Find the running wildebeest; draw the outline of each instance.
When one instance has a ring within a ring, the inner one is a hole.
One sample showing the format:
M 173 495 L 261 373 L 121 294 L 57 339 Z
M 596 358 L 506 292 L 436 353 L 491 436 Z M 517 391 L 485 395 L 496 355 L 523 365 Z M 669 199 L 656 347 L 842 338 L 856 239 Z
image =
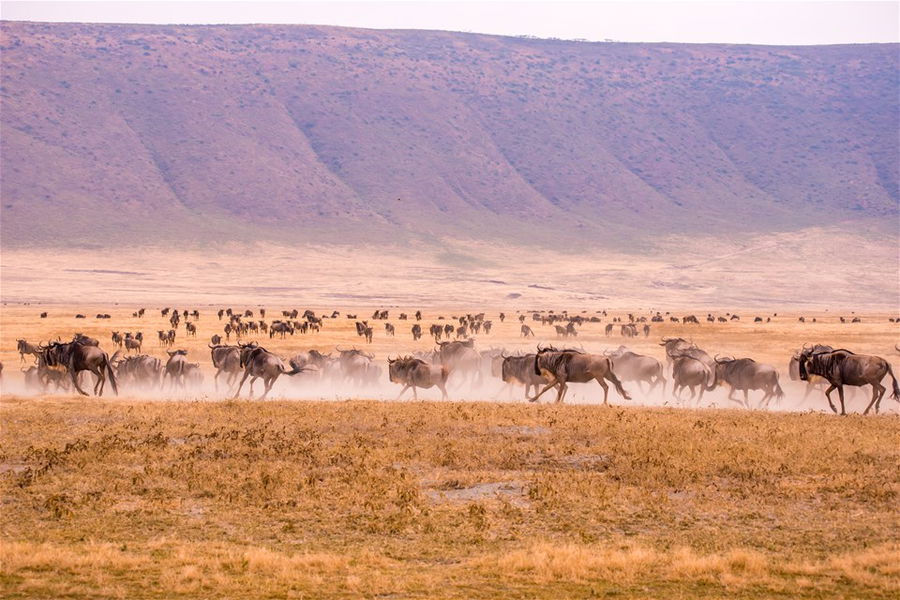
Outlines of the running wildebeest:
M 142 385 L 155 387 L 159 387 L 161 382 L 162 366 L 160 359 L 147 355 L 139 355 L 125 358 L 116 365 L 116 371 L 119 382 L 124 388 L 130 385 Z
M 336 348 L 340 355 L 338 359 L 342 373 L 345 379 L 357 385 L 376 384 L 380 375 L 381 371 L 375 364 L 373 355 L 364 353 L 358 349 L 344 350 Z
M 180 350 L 167 351 L 169 358 L 164 368 L 163 383 L 164 385 L 167 379 L 170 381 L 170 387 L 174 388 L 177 385 L 185 390 L 185 370 L 188 363 L 186 358 L 187 350 L 179 349 Z
M 818 375 L 813 374 L 808 377 L 806 381 L 806 387 L 803 399 L 805 401 L 816 386 L 826 388 L 827 379 Z M 800 360 L 800 354 L 803 350 L 801 349 L 793 354 L 789 362 L 789 371 L 788 369 L 789 378 L 793 381 L 801 381 L 799 364 Z M 823 352 L 830 352 L 835 349 L 831 346 L 819 344 L 815 344 L 811 348 L 814 353 Z
M 428 389 L 436 385 L 441 392 L 443 401 L 448 399 L 446 385 L 450 372 L 447 366 L 430 364 L 420 359 L 407 356 L 396 359 L 388 359 L 390 381 L 404 385 L 397 397 L 398 400 L 407 389 L 412 388 L 415 401 L 417 398 L 417 388 Z
M 715 389 L 715 370 L 703 361 L 692 356 L 675 354 L 671 356 L 673 381 L 673 396 L 681 402 L 680 392 L 686 387 L 690 390 L 691 395 L 689 400 L 693 400 L 696 394 L 695 388 L 699 385 L 699 396 L 697 400 L 698 407 L 705 391 L 711 391 Z
M 608 386 L 605 380 L 612 382 L 618 393 L 626 400 L 632 399 L 624 389 L 613 371 L 613 360 L 607 356 L 587 354 L 579 350 L 568 349 L 558 350 L 552 347 L 544 348 L 538 347 L 534 362 L 534 371 L 543 377 L 547 384 L 541 392 L 529 400 L 534 403 L 548 390 L 558 384 L 557 403 L 562 402 L 565 396 L 569 383 L 586 383 L 596 380 L 604 391 L 604 397 L 603 404 L 608 406 Z
M 239 346 L 232 346 L 215 344 L 207 346 L 211 349 L 211 358 L 213 365 L 217 370 L 214 377 L 215 389 L 218 390 L 218 381 L 219 377 L 222 373 L 226 373 L 226 385 L 230 388 L 237 379 L 241 371 L 240 350 Z
M 603 354 L 613 357 L 616 376 L 623 382 L 632 381 L 637 383 L 639 389 L 643 394 L 642 383 L 646 383 L 650 386 L 647 393 L 652 392 L 657 385 L 662 385 L 662 392 L 665 393 L 666 383 L 663 364 L 655 358 L 634 353 L 621 345 L 617 350 Z
M 533 387 L 536 394 L 540 386 L 546 383 L 543 377 L 535 372 L 534 366 L 535 358 L 535 353 L 520 356 L 505 356 L 501 355 L 502 362 L 500 372 L 500 379 L 511 386 L 515 384 L 519 384 L 524 385 L 525 391 L 525 398 L 527 401 L 530 397 L 529 391 Z
M 773 366 L 759 363 L 749 358 L 715 358 L 715 380 L 717 385 L 728 384 L 729 390 L 728 399 L 740 403 L 741 401 L 733 397 L 734 392 L 740 390 L 743 394 L 743 407 L 750 409 L 748 390 L 762 390 L 764 394 L 758 406 L 762 408 L 767 407 L 772 397 L 781 398 L 785 395 L 780 386 L 778 372 Z
M 810 348 L 804 348 L 799 358 L 800 378 L 807 381 L 810 375 L 819 375 L 828 380 L 830 386 L 825 392 L 829 405 L 836 414 L 837 412 L 829 394 L 837 388 L 841 404 L 841 415 L 846 415 L 843 389 L 844 385 L 855 386 L 872 385 L 873 391 L 872 399 L 863 414 L 867 414 L 874 404 L 876 415 L 879 410 L 881 401 L 886 389 L 880 382 L 886 375 L 890 375 L 892 380 L 892 398 L 900 402 L 900 388 L 889 363 L 884 359 L 877 356 L 856 354 L 842 349 L 829 352 L 815 352 Z
M 241 352 L 240 357 L 240 366 L 245 369 L 244 375 L 233 397 L 237 398 L 245 381 L 252 376 L 250 383 L 251 390 L 254 381 L 259 378 L 263 378 L 264 386 L 264 391 L 258 399 L 264 399 L 272 388 L 278 377 L 282 374 L 292 376 L 304 371 L 305 367 L 295 367 L 290 371 L 286 369 L 281 359 L 272 353 L 253 342 L 249 344 L 239 344 Z
M 41 346 L 32 344 L 23 339 L 17 339 L 17 351 L 20 355 L 21 363 L 25 362 L 24 356 L 27 354 L 33 355 L 36 363 L 42 352 Z
M 83 395 L 88 395 L 78 384 L 78 374 L 82 371 L 90 371 L 95 375 L 97 380 L 94 386 L 94 393 L 101 397 L 105 382 L 108 378 L 115 394 L 118 395 L 117 383 L 110 361 L 109 356 L 96 345 L 88 344 L 76 340 L 69 343 L 53 342 L 42 348 L 42 359 L 48 367 L 60 366 L 66 369 L 76 390 Z
M 483 377 L 481 370 L 481 357 L 474 347 L 475 339 L 469 339 L 464 341 L 440 342 L 437 352 L 439 362 L 464 381 L 468 381 L 470 385 L 482 385 Z

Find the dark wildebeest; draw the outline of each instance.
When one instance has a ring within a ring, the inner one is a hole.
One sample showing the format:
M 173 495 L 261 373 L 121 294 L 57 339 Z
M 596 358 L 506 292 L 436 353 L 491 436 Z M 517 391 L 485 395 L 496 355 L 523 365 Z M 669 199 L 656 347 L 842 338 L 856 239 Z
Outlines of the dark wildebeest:
M 699 321 L 695 315 L 690 315 L 683 317 L 682 322 L 684 324 L 693 323 L 699 325 Z
M 441 392 L 443 401 L 448 399 L 446 385 L 450 372 L 447 366 L 430 364 L 420 359 L 407 356 L 396 359 L 388 359 L 389 369 L 389 378 L 392 383 L 404 384 L 397 398 L 398 400 L 409 387 L 413 390 L 414 400 L 417 400 L 417 388 L 428 389 L 436 385 Z
M 568 338 L 568 332 L 566 328 L 558 325 L 554 325 L 558 337 Z
M 415 314 L 415 317 L 416 321 L 421 321 L 422 317 L 422 313 L 421 310 L 417 310 Z
M 385 331 L 387 335 L 389 335 L 393 337 L 395 336 L 395 326 L 389 323 L 385 323 Z
M 47 312 L 41 312 L 40 314 L 40 318 L 47 318 L 48 314 Z
M 139 355 L 125 358 L 117 364 L 116 372 L 120 383 L 124 386 L 133 385 L 147 385 L 155 387 L 159 387 L 162 370 L 162 364 L 160 359 L 147 355 Z
M 539 347 L 534 359 L 534 372 L 542 376 L 547 383 L 543 390 L 529 400 L 534 403 L 548 390 L 558 384 L 557 403 L 562 402 L 567 391 L 568 383 L 587 383 L 593 380 L 597 381 L 604 391 L 604 397 L 603 404 L 608 406 L 608 386 L 605 380 L 612 382 L 618 393 L 626 400 L 632 399 L 621 385 L 613 370 L 613 360 L 606 356 L 589 354 L 570 349 L 560 350 Z
M 535 372 L 534 366 L 535 360 L 535 354 L 531 353 L 523 356 L 501 356 L 502 361 L 500 372 L 500 377 L 503 381 L 511 386 L 517 384 L 525 385 L 525 400 L 530 398 L 529 389 L 533 388 L 536 394 L 540 386 L 546 383 L 543 377 Z
M 605 336 L 610 336 L 612 333 L 614 326 L 611 322 L 605 326 Z
M 886 375 L 890 375 L 892 380 L 892 397 L 900 402 L 900 388 L 889 363 L 881 357 L 869 355 L 859 355 L 843 349 L 827 352 L 815 352 L 809 347 L 801 352 L 799 362 L 801 380 L 808 380 L 810 375 L 819 375 L 827 379 L 830 385 L 825 394 L 831 408 L 836 413 L 836 409 L 830 398 L 830 392 L 837 388 L 841 404 L 841 415 L 846 415 L 843 389 L 844 385 L 857 386 L 872 385 L 873 391 L 872 399 L 863 414 L 867 414 L 874 404 L 876 415 L 879 410 L 881 401 L 886 389 L 880 382 Z
M 183 389 L 185 388 L 185 370 L 188 363 L 186 358 L 187 350 L 179 349 L 180 350 L 167 351 L 169 358 L 164 368 L 163 385 L 167 379 L 170 381 L 170 387 L 174 387 L 177 385 Z
M 520 329 L 522 337 L 527 337 L 529 336 L 534 337 L 534 333 L 530 327 L 526 324 L 523 323 Z
M 643 327 L 643 333 L 646 339 L 649 335 L 651 327 L 649 324 L 644 324 Z
M 483 320 L 482 326 L 485 334 L 488 335 L 490 334 L 492 327 L 492 321 L 488 320 L 484 321 Z
M 414 341 L 419 340 L 422 336 L 422 330 L 420 324 L 417 323 L 412 326 L 411 330 Z
M 248 344 L 239 344 L 241 352 L 240 357 L 240 366 L 245 369 L 244 375 L 233 398 L 238 397 L 244 383 L 248 377 L 252 377 L 250 383 L 251 391 L 254 381 L 262 377 L 264 384 L 264 391 L 258 399 L 264 399 L 272 388 L 278 377 L 282 374 L 292 376 L 305 371 L 305 367 L 295 367 L 290 371 L 286 369 L 281 359 L 272 353 L 254 343 Z
M 21 363 L 25 362 L 24 357 L 27 353 L 34 356 L 35 363 L 37 363 L 38 358 L 43 351 L 39 345 L 32 344 L 23 339 L 17 339 L 17 350 L 20 355 Z
M 117 345 L 121 348 L 124 343 L 124 337 L 121 333 L 117 331 L 113 331 L 111 335 L 111 339 L 113 343 Z
M 190 336 L 196 337 L 197 333 L 197 328 L 195 324 L 186 321 L 185 326 L 187 335 Z
M 687 355 L 675 355 L 670 357 L 672 361 L 673 389 L 673 396 L 681 402 L 680 392 L 686 387 L 690 390 L 691 395 L 689 400 L 693 400 L 696 394 L 695 388 L 699 386 L 699 396 L 697 400 L 698 407 L 705 391 L 712 391 L 715 387 L 715 370 L 703 361 L 697 358 Z
M 218 378 L 222 373 L 226 373 L 226 386 L 231 387 L 241 372 L 240 349 L 238 346 L 233 346 L 214 344 L 216 345 L 208 345 L 211 350 L 211 358 L 213 365 L 217 370 L 214 377 L 215 389 L 218 390 Z
M 767 408 L 772 397 L 781 398 L 785 395 L 780 387 L 778 372 L 773 366 L 759 363 L 749 358 L 734 359 L 734 358 L 716 358 L 715 376 L 716 384 L 728 384 L 730 388 L 728 399 L 740 403 L 741 401 L 733 397 L 735 391 L 740 390 L 743 394 L 743 407 L 750 408 L 748 393 L 752 390 L 762 390 L 764 394 L 759 403 L 759 408 Z
M 646 382 L 650 386 L 647 393 L 652 392 L 657 385 L 662 385 L 662 392 L 665 393 L 666 381 L 663 374 L 664 370 L 662 363 L 653 357 L 637 354 L 621 346 L 616 350 L 605 354 L 613 358 L 616 376 L 623 382 L 636 381 L 639 389 L 643 394 L 642 383 Z
M 78 376 L 81 371 L 90 371 L 95 375 L 97 380 L 94 386 L 94 393 L 101 397 L 106 379 L 108 378 L 115 394 L 118 395 L 117 383 L 110 361 L 109 356 L 96 345 L 88 344 L 77 341 L 66 343 L 54 342 L 43 348 L 42 360 L 49 367 L 61 366 L 66 369 L 77 391 L 83 395 L 89 395 L 78 385 Z
M 214 334 L 211 338 L 211 344 L 214 346 L 220 345 L 222 340 L 221 336 L 217 334 Z
M 825 378 L 818 375 L 810 375 L 806 381 L 807 383 L 803 399 L 805 401 L 816 386 L 824 388 L 828 382 Z M 789 378 L 793 381 L 801 381 L 799 365 L 801 349 L 792 356 L 789 362 Z M 823 352 L 830 352 L 834 350 L 832 346 L 816 344 L 811 347 L 814 353 Z

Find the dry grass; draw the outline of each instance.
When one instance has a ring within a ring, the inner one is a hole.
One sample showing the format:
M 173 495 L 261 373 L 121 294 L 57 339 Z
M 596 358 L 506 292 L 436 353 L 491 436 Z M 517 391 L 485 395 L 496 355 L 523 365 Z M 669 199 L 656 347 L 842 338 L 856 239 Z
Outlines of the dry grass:
M 639 597 L 893 597 L 900 589 L 898 430 L 896 417 L 849 417 L 636 408 L 439 403 L 313 402 L 196 402 L 166 403 L 5 397 L 2 406 L 2 581 L 6 597 L 376 597 L 580 597 L 618 593 Z M 446 496 L 469 490 L 464 502 Z

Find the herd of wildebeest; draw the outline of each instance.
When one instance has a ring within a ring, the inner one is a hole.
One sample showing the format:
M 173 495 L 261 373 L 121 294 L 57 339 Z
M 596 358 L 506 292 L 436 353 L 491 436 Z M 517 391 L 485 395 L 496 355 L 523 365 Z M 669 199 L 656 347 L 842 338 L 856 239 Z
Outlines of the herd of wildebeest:
M 609 383 L 623 400 L 632 399 L 624 384 L 635 385 L 643 395 L 658 389 L 663 396 L 671 377 L 671 394 L 677 403 L 700 405 L 704 394 L 724 385 L 728 390 L 728 399 L 745 408 L 768 408 L 771 401 L 784 396 L 776 367 L 747 358 L 713 356 L 686 338 L 662 337 L 659 342 L 665 352 L 665 365 L 655 357 L 638 354 L 624 346 L 594 354 L 579 348 L 538 344 L 533 353 L 511 352 L 495 348 L 477 350 L 474 335 L 490 336 L 493 323 L 483 313 L 439 318 L 426 329 L 435 342 L 435 349 L 387 359 L 388 381 L 401 387 L 398 399 L 410 389 L 415 400 L 419 389 L 438 388 L 443 399 L 448 399 L 448 382 L 478 388 L 491 378 L 512 386 L 524 386 L 526 400 L 536 402 L 550 389 L 556 390 L 556 402 L 563 402 L 570 384 L 597 382 L 603 390 L 603 405 L 608 404 Z M 116 349 L 112 356 L 101 349 L 99 340 L 78 333 L 69 341 L 30 342 L 19 338 L 17 349 L 24 365 L 26 356 L 33 356 L 34 364 L 23 369 L 27 388 L 42 393 L 75 390 L 85 396 L 83 372 L 93 373 L 93 394 L 102 395 L 107 380 L 116 395 L 121 387 L 137 390 L 198 390 L 204 381 L 200 363 L 188 361 L 188 350 L 174 348 L 182 323 L 185 336 L 196 337 L 200 311 L 161 309 L 171 328 L 157 331 L 159 346 L 165 348 L 166 360 L 143 353 L 143 333 L 112 331 L 109 339 Z M 239 397 L 248 378 L 251 397 L 254 383 L 261 378 L 264 388 L 259 398 L 264 400 L 281 374 L 323 384 L 348 384 L 360 391 L 383 383 L 384 370 L 372 354 L 356 348 L 336 349 L 328 354 L 313 349 L 284 360 L 255 341 L 242 341 L 251 336 L 281 337 L 319 332 L 329 320 L 342 318 L 339 311 L 319 316 L 313 311 L 281 311 L 281 318 L 266 322 L 266 309 L 237 311 L 222 308 L 216 313 L 223 333 L 212 335 L 209 345 L 215 389 L 224 384 L 232 398 Z M 888 361 L 878 356 L 860 354 L 822 344 L 805 345 L 787 359 L 790 380 L 806 382 L 804 400 L 816 389 L 823 391 L 831 411 L 838 412 L 831 395 L 837 390 L 841 414 L 846 414 L 844 388 L 871 385 L 873 392 L 863 413 L 878 412 L 886 390 L 882 380 L 890 375 L 891 397 L 900 402 L 900 389 Z M 535 337 L 529 322 L 552 326 L 558 338 L 566 340 L 578 337 L 578 328 L 587 323 L 599 323 L 607 316 L 605 310 L 592 317 L 540 311 L 517 315 L 522 338 Z M 606 336 L 650 337 L 652 323 L 667 321 L 701 325 L 696 315 L 679 317 L 657 313 L 645 316 L 612 317 L 603 329 Z M 384 336 L 396 337 L 398 325 L 389 321 L 390 311 L 378 309 L 367 320 L 348 313 L 362 341 L 372 344 L 376 321 L 383 321 Z M 412 314 L 400 313 L 396 319 L 413 323 L 408 329 L 415 341 L 424 335 L 421 310 Z M 741 319 L 729 313 L 724 316 L 706 315 L 706 321 L 722 323 Z M 762 392 L 762 397 L 751 405 L 750 391 Z M 143 319 L 147 310 L 140 308 L 131 317 Z M 841 322 L 860 322 L 859 317 L 840 317 Z M 109 319 L 109 314 L 96 314 L 97 319 Z M 501 312 L 497 318 L 502 322 L 508 317 Z M 758 315 L 753 322 L 765 322 Z

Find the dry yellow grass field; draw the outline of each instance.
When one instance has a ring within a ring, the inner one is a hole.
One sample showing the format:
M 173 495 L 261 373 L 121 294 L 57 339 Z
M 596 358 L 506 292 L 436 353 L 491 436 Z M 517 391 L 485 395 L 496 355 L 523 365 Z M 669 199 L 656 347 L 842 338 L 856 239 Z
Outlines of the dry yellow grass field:
M 526 404 L 520 397 L 451 389 L 452 402 L 379 402 L 357 393 L 341 393 L 339 401 L 310 400 L 300 385 L 278 382 L 271 401 L 224 400 L 225 392 L 137 397 L 23 396 L 14 339 L 68 339 L 75 330 L 97 337 L 108 350 L 110 330 L 145 331 L 145 351 L 162 357 L 154 331 L 168 327 L 153 305 L 143 320 L 130 317 L 137 306 L 78 305 L 5 305 L 0 316 L 0 359 L 5 363 L 0 436 L 2 591 L 9 598 L 292 597 L 532 598 L 633 597 L 714 598 L 803 597 L 894 598 L 900 591 L 900 470 L 900 428 L 896 401 L 885 399 L 881 416 L 833 417 L 819 394 L 802 403 L 802 387 L 785 385 L 788 395 L 778 413 L 726 409 L 722 391 L 711 398 L 720 408 L 689 409 L 653 406 L 660 398 L 611 399 L 613 408 L 598 407 L 600 388 L 584 386 L 574 405 Z M 796 314 L 780 314 L 769 323 L 753 324 L 751 309 L 736 323 L 690 326 L 665 322 L 629 346 L 662 359 L 661 335 L 686 335 L 711 352 L 754 357 L 785 369 L 790 351 L 812 340 L 885 356 L 895 365 L 897 330 L 885 314 L 863 314 L 861 324 L 839 323 L 836 315 L 818 313 L 816 324 L 798 324 Z M 343 314 L 317 334 L 262 341 L 283 358 L 312 347 L 363 346 Z M 210 307 L 196 306 L 202 313 L 198 338 L 176 342 L 211 375 L 206 341 L 222 327 Z M 429 339 L 413 344 L 406 323 L 393 318 L 399 337 L 387 338 L 380 327 L 370 348 L 378 358 L 433 346 Z M 533 348 L 535 341 L 522 341 L 514 318 L 501 325 L 492 311 L 495 333 L 478 338 L 479 347 Z M 583 326 L 576 342 L 591 350 L 617 346 L 623 338 L 602 335 L 607 320 Z M 428 308 L 424 323 L 474 310 Z M 533 324 L 538 341 L 552 341 L 551 328 Z M 865 404 L 858 396 L 847 407 L 857 414 Z M 370 317 L 373 306 L 349 310 Z M 270 321 L 283 307 L 267 305 Z M 110 321 L 92 318 L 98 311 L 112 314 Z

